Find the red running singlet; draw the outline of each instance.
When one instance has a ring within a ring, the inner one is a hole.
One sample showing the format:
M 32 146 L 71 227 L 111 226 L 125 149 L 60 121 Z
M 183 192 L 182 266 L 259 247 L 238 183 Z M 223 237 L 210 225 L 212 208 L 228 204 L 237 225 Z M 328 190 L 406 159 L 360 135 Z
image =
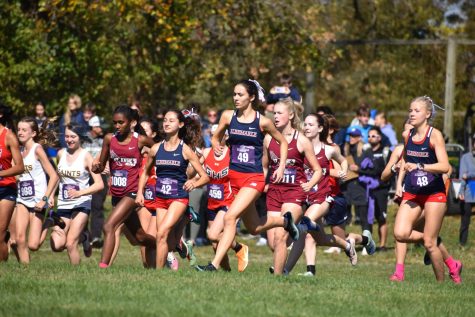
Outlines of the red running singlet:
M 111 182 L 110 191 L 113 197 L 123 197 L 130 193 L 136 193 L 138 189 L 138 183 L 140 167 L 141 157 L 139 146 L 139 139 L 138 134 L 134 132 L 130 141 L 128 144 L 120 144 L 115 135 L 112 137 L 110 145 L 110 157 L 109 161 L 111 174 Z
M 342 193 L 339 185 L 338 178 L 333 177 L 329 176 L 329 185 L 331 189 L 331 196 L 334 197 Z M 334 164 L 332 160 L 329 160 L 329 170 L 334 169 Z M 329 144 L 334 147 L 339 147 L 335 143 Z
M 154 211 L 158 208 L 157 205 L 156 193 L 155 189 L 156 185 L 156 179 L 155 166 L 153 166 L 150 172 L 149 178 L 147 180 L 144 191 L 144 207 L 148 209 L 149 210 Z M 143 172 L 148 158 L 148 153 L 144 153 L 144 154 L 140 171 L 140 176 Z
M 0 135 L 0 170 L 6 170 L 12 168 L 12 154 L 6 145 L 6 138 L 7 134 L 10 130 L 5 127 L 4 128 Z M 0 177 L 0 187 L 9 187 L 16 188 L 16 178 L 13 176 L 9 176 L 7 177 Z
M 229 207 L 233 201 L 234 197 L 232 193 L 229 177 L 230 150 L 226 148 L 226 155 L 220 160 L 216 159 L 212 150 L 209 153 L 204 162 L 204 168 L 210 179 L 210 183 L 207 185 L 208 197 L 208 210 L 218 210 L 222 207 Z
M 323 143 L 320 150 L 316 155 L 317 160 L 322 170 L 322 176 L 318 183 L 309 193 L 307 199 L 309 203 L 319 203 L 323 202 L 330 193 L 331 189 L 329 181 L 330 161 L 327 157 L 325 153 L 325 146 Z M 307 180 L 310 180 L 313 175 L 313 170 L 309 168 L 309 164 L 307 160 L 305 160 L 305 173 L 307 176 Z
M 305 154 L 299 152 L 297 145 L 298 135 L 299 135 L 298 131 L 295 131 L 291 141 L 288 145 L 288 151 L 283 178 L 280 184 L 276 184 L 272 183 L 272 178 L 269 188 L 276 186 L 281 187 L 288 187 L 295 188 L 296 186 L 300 187 L 301 184 L 307 182 L 304 167 Z M 280 162 L 280 145 L 276 140 L 272 138 L 269 144 L 268 150 L 269 158 L 269 175 L 272 175 L 278 169 Z

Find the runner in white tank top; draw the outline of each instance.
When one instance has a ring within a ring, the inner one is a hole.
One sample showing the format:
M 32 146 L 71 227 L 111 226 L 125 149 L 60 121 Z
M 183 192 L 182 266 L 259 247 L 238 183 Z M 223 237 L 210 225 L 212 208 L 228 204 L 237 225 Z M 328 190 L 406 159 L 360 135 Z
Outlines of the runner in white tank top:
M 61 229 L 58 225 L 54 226 L 51 236 L 51 246 L 54 252 L 60 252 L 67 248 L 71 264 L 75 265 L 80 263 L 80 257 L 77 246 L 79 242 L 83 242 L 84 252 L 88 258 L 92 251 L 89 239 L 89 234 L 86 228 L 91 207 L 92 194 L 103 189 L 104 185 L 100 174 L 91 173 L 93 159 L 90 153 L 81 147 L 81 139 L 85 137 L 86 132 L 79 126 L 67 125 L 65 131 L 65 140 L 68 147 L 59 151 L 58 156 L 59 161 L 58 166 L 58 172 L 60 177 L 58 202 L 57 207 L 57 213 L 66 224 L 65 228 Z M 89 182 L 91 175 L 94 182 L 90 187 Z
M 15 243 L 11 246 L 17 249 L 15 253 L 20 263 L 29 263 L 29 257 L 28 248 L 32 251 L 38 250 L 46 237 L 46 230 L 42 229 L 45 209 L 53 207 L 54 203 L 54 189 L 58 181 L 58 177 L 43 148 L 38 142 L 42 142 L 50 138 L 45 131 L 39 129 L 36 121 L 32 118 L 23 118 L 18 124 L 18 130 L 17 134 L 20 142 L 25 171 L 20 176 L 18 184 L 18 191 L 17 206 L 13 221 L 15 224 Z M 49 177 L 49 182 L 46 181 L 46 173 Z M 28 230 L 28 245 L 26 236 Z

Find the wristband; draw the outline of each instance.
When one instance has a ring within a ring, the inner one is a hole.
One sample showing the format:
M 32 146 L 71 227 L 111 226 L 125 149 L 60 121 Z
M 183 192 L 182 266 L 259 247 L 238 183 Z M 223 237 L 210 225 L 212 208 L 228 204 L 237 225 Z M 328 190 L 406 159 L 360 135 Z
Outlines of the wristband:
M 48 197 L 47 196 L 43 196 L 42 199 L 42 201 L 47 202 L 48 202 Z
M 423 171 L 424 169 L 424 164 L 422 163 L 417 163 L 417 169 Z
M 391 167 L 391 171 L 394 173 L 398 172 L 396 170 L 396 164 L 393 164 Z

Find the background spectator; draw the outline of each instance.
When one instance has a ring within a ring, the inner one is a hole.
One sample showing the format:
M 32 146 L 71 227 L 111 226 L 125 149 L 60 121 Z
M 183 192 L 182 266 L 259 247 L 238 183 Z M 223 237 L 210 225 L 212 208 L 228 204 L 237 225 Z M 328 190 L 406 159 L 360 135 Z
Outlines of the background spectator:
M 83 113 L 81 110 L 81 98 L 77 95 L 74 94 L 69 96 L 67 105 L 66 110 L 63 116 L 61 117 L 59 125 L 59 138 L 61 149 L 66 147 L 64 136 L 65 130 L 65 126 L 69 124 L 75 124 L 79 126 L 83 129 L 87 131 L 89 127 L 84 118 Z
M 37 102 L 35 106 L 35 120 L 38 125 L 39 128 L 42 128 L 43 123 L 48 119 L 46 115 L 46 111 L 44 103 L 40 101 L 41 102 Z
M 461 193 L 459 198 L 464 201 L 462 212 L 460 229 L 459 234 L 459 242 L 462 247 L 466 245 L 468 237 L 470 223 L 471 221 L 472 209 L 475 205 L 475 133 L 472 138 L 473 146 L 474 151 L 466 153 L 462 156 L 460 164 L 460 172 L 459 174 L 463 181 Z
M 378 112 L 375 118 L 375 126 L 379 127 L 380 128 L 382 133 L 389 139 L 390 145 L 390 150 L 393 151 L 398 142 L 397 138 L 396 133 L 391 123 L 388 123 L 384 112 Z

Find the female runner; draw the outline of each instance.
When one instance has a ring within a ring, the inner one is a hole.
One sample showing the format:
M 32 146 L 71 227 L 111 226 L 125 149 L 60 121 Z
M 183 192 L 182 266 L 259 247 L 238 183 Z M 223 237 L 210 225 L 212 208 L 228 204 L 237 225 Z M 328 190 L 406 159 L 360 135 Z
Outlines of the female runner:
M 135 212 L 135 199 L 137 195 L 138 184 L 141 156 L 141 151 L 144 146 L 152 147 L 154 141 L 149 138 L 132 131 L 132 127 L 136 126 L 140 127 L 135 120 L 136 116 L 134 110 L 125 105 L 121 105 L 114 110 L 113 119 L 113 123 L 115 130 L 114 134 L 110 133 L 105 136 L 101 153 L 99 159 L 93 162 L 92 171 L 95 173 L 100 173 L 104 170 L 107 160 L 109 160 L 111 179 L 110 189 L 112 196 L 111 200 L 113 208 L 103 227 L 104 235 L 104 243 L 102 251 L 101 261 L 98 267 L 107 268 L 110 264 L 116 242 L 115 232 L 124 221 L 139 222 L 138 218 Z M 136 231 L 136 236 L 140 242 L 149 245 L 155 245 L 155 239 L 141 230 Z
M 322 171 L 317 161 L 312 144 L 299 130 L 300 124 L 300 116 L 303 111 L 303 107 L 295 102 L 290 97 L 277 102 L 274 106 L 274 122 L 277 129 L 284 137 L 288 144 L 288 150 L 283 179 L 279 184 L 272 183 L 269 185 L 267 193 L 267 207 L 268 217 L 282 217 L 286 212 L 290 211 L 294 219 L 299 220 L 303 215 L 302 205 L 304 204 L 307 194 L 317 183 L 322 175 Z M 274 251 L 274 275 L 282 275 L 285 263 L 287 256 L 287 248 L 288 232 L 281 227 L 277 227 L 267 231 L 269 244 Z M 265 149 L 263 163 L 265 174 L 267 174 L 267 166 L 269 166 L 271 175 L 279 168 L 281 154 L 279 143 L 269 135 L 266 135 L 264 142 Z M 304 169 L 304 160 L 310 166 L 313 175 L 307 180 Z
M 55 170 L 48 158 L 40 143 L 45 143 L 49 137 L 48 132 L 38 128 L 36 120 L 30 117 L 25 117 L 18 124 L 18 136 L 21 146 L 21 154 L 23 158 L 23 163 L 25 167 L 24 172 L 19 178 L 18 184 L 19 190 L 19 194 L 15 216 L 15 228 L 16 252 L 19 263 L 28 264 L 30 260 L 28 248 L 32 251 L 37 251 L 46 238 L 47 228 L 43 227 L 43 220 L 45 216 L 46 209 L 54 206 L 54 195 L 56 186 L 59 179 Z M 55 218 L 58 225 L 64 226 L 64 222 L 59 221 Z M 50 179 L 47 181 L 47 174 Z
M 222 261 L 235 238 L 236 230 L 236 223 L 241 216 L 246 227 L 252 234 L 275 227 L 281 226 L 290 231 L 293 239 L 297 239 L 300 233 L 298 228 L 294 224 L 292 215 L 289 211 L 282 217 L 265 217 L 259 220 L 254 203 L 264 189 L 265 184 L 262 164 L 263 142 L 265 133 L 270 134 L 280 145 L 281 161 L 272 178 L 274 183 L 280 183 L 284 174 L 288 148 L 286 139 L 276 129 L 271 120 L 263 116 L 256 110 L 260 102 L 265 101 L 263 90 L 257 82 L 252 80 L 242 80 L 235 86 L 233 99 L 236 109 L 223 112 L 216 132 L 212 139 L 213 150 L 217 156 L 222 156 L 224 149 L 220 142 L 227 128 L 229 132 L 230 158 L 231 158 L 229 175 L 233 194 L 235 198 L 224 218 L 224 227 L 223 234 L 218 244 L 215 256 L 212 262 L 204 266 L 197 266 L 196 269 L 200 271 L 215 271 L 219 268 Z M 303 223 L 304 229 L 315 229 L 315 224 Z
M 397 241 L 406 243 L 423 242 L 430 256 L 436 280 L 440 282 L 444 280 L 443 255 L 437 243 L 438 236 L 446 209 L 446 195 L 442 174 L 448 173 L 449 167 L 448 158 L 442 133 L 430 126 L 429 121 L 435 114 L 435 105 L 428 96 L 414 98 L 411 102 L 409 112 L 409 123 L 415 127 L 410 131 L 405 148 L 403 152 L 402 163 L 403 168 L 398 177 L 396 195 L 402 196 L 402 201 L 395 220 L 394 234 Z M 422 216 L 423 210 L 425 215 L 424 232 L 419 232 L 413 229 L 417 221 Z M 453 260 L 452 269 L 460 274 L 462 266 L 460 262 Z M 404 180 L 404 194 L 402 187 Z
M 8 127 L 13 128 L 11 108 L 0 102 L 0 262 L 8 260 L 8 248 L 9 234 L 7 230 L 14 210 L 17 197 L 17 188 L 15 176 L 24 172 L 24 167 L 22 157 L 20 152 L 18 140 Z
M 224 226 L 224 215 L 228 210 L 234 198 L 232 194 L 231 186 L 228 173 L 229 175 L 230 152 L 228 147 L 224 147 L 222 155 L 218 157 L 210 148 L 206 148 L 203 153 L 204 159 L 204 167 L 206 172 L 210 179 L 207 190 L 208 194 L 208 224 L 207 235 L 210 240 L 215 251 Z M 231 248 L 235 251 L 238 262 L 238 271 L 243 272 L 246 268 L 248 264 L 248 257 L 249 249 L 247 245 L 239 243 L 235 239 L 232 243 Z M 228 257 L 226 254 L 221 263 L 221 267 L 226 271 L 231 271 Z M 211 129 L 211 137 L 215 132 L 218 125 L 214 125 Z M 221 144 L 224 146 L 228 135 L 222 139 Z
M 201 165 L 197 156 L 191 148 L 196 148 L 195 143 L 200 136 L 191 124 L 186 124 L 185 116 L 179 110 L 170 110 L 165 114 L 163 125 L 165 140 L 152 146 L 143 173 L 140 178 L 136 201 L 140 206 L 144 206 L 144 189 L 151 170 L 154 165 L 156 169 L 157 225 L 157 247 L 156 266 L 161 269 L 165 266 L 168 252 L 174 249 L 179 240 L 173 229 L 182 219 L 188 206 L 189 198 L 188 192 L 209 182 L 209 178 Z M 188 161 L 199 175 L 199 179 L 187 180 L 187 173 Z
M 54 252 L 62 252 L 66 247 L 71 264 L 76 265 L 80 264 L 80 257 L 77 246 L 81 238 L 84 245 L 84 252 L 88 258 L 91 254 L 92 248 L 88 237 L 88 233 L 83 232 L 87 225 L 89 215 L 91 208 L 92 194 L 98 192 L 103 189 L 104 185 L 100 174 L 91 173 L 93 159 L 92 155 L 87 151 L 81 147 L 81 143 L 85 136 L 85 132 L 81 126 L 68 124 L 65 128 L 65 141 L 68 148 L 58 151 L 58 172 L 60 177 L 59 188 L 59 192 L 57 204 L 57 213 L 66 224 L 64 228 L 55 226 L 51 235 L 51 246 Z M 89 182 L 91 175 L 94 183 L 89 187 Z

